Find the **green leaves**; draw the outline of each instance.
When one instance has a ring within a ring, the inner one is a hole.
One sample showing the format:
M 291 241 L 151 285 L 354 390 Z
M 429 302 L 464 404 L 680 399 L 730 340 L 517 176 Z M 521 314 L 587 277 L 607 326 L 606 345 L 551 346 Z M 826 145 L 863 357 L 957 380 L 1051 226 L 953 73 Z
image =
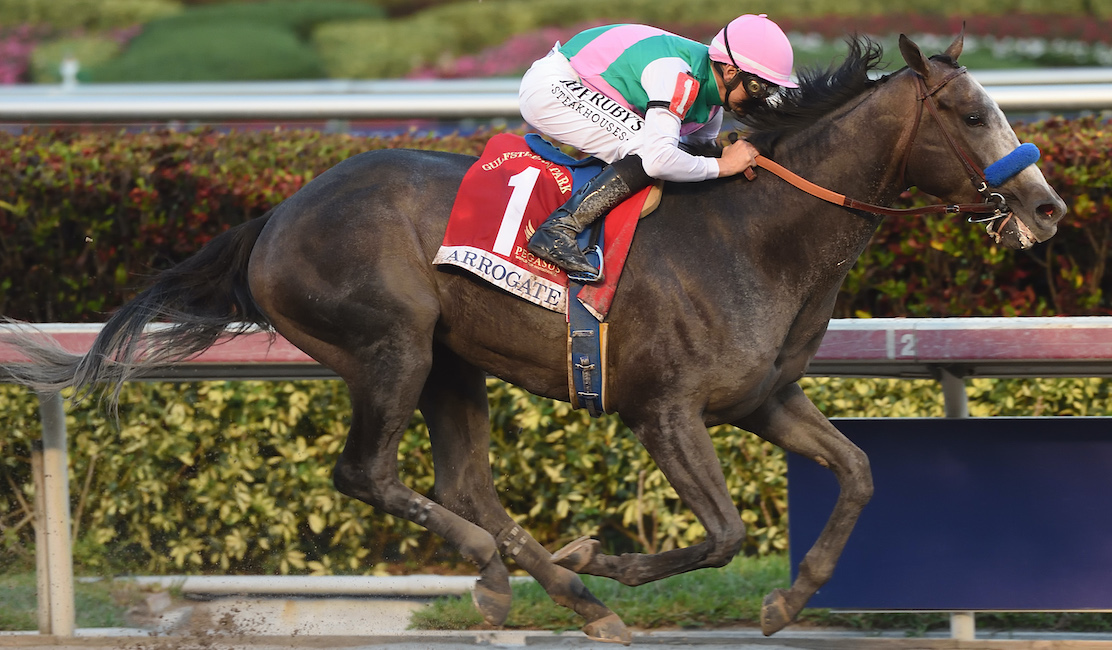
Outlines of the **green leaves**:
M 124 387 L 120 429 L 94 407 L 68 410 L 67 417 L 79 571 L 87 572 L 378 573 L 403 561 L 414 570 L 429 562 L 453 561 L 454 551 L 416 525 L 378 512 L 335 491 L 330 476 L 351 420 L 347 391 L 339 381 L 128 384 Z M 699 542 L 706 533 L 634 437 L 614 415 L 598 419 L 492 379 L 488 383 L 493 422 L 491 456 L 496 491 L 509 513 L 551 551 L 584 534 L 601 538 L 608 552 L 658 552 Z M 724 425 L 710 430 L 731 495 L 748 530 L 745 553 L 765 555 L 787 549 L 786 460 L 781 450 L 744 431 Z M 28 517 L 33 496 L 29 464 L 29 443 L 40 437 L 37 398 L 23 389 L 0 385 L 0 525 L 0 568 L 29 564 L 33 540 Z M 1007 380 L 979 378 L 969 381 L 970 411 L 976 418 L 1003 415 L 1108 415 L 1110 383 L 1099 379 Z M 941 417 L 944 413 L 941 392 L 933 381 L 805 379 L 801 385 L 823 412 L 832 417 Z M 399 476 L 420 493 L 431 494 L 433 471 L 423 419 L 416 415 L 399 448 Z

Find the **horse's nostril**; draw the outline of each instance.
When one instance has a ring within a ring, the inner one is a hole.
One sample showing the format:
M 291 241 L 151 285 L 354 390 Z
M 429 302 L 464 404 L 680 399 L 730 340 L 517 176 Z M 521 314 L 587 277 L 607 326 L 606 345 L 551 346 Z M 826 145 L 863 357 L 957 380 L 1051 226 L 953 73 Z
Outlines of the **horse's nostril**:
M 1056 210 L 1056 205 L 1047 203 L 1049 204 L 1043 204 L 1038 207 L 1038 212 L 1048 217 L 1053 217 Z

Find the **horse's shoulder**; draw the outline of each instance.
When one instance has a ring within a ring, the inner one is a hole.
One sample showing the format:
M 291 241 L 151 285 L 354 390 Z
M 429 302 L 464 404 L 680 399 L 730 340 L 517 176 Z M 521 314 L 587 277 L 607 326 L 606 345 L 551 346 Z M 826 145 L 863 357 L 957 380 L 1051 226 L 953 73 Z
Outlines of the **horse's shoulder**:
M 430 150 L 399 148 L 371 150 L 356 154 L 337 164 L 335 169 L 345 171 L 360 171 L 373 169 L 378 173 L 382 173 L 383 168 L 401 173 L 411 173 L 418 170 L 428 173 L 441 170 L 455 174 L 465 172 L 476 161 L 477 157 L 459 153 Z

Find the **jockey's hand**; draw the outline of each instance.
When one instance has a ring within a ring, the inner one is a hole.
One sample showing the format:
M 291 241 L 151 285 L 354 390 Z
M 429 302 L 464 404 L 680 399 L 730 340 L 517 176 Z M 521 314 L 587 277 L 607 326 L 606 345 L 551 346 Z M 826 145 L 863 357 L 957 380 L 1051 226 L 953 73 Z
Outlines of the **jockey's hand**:
M 755 147 L 742 138 L 724 147 L 719 162 L 719 177 L 731 176 L 750 169 L 754 166 L 758 152 Z

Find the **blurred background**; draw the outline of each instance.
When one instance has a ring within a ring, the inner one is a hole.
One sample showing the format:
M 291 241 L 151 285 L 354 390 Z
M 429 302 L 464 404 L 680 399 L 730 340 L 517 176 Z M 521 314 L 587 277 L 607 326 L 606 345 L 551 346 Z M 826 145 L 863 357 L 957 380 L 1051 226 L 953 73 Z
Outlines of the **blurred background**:
M 977 73 L 1003 69 L 1112 67 L 1112 3 L 1108 0 L 1064 0 L 1050 4 L 1033 0 L 912 0 L 895 4 L 878 0 L 683 0 L 615 0 L 605 3 L 565 0 L 0 0 L 0 97 L 20 86 L 27 97 L 66 88 L 71 92 L 129 94 L 144 92 L 117 84 L 194 84 L 187 87 L 155 87 L 159 93 L 260 93 L 445 92 L 514 93 L 518 76 L 554 44 L 587 27 L 610 22 L 648 22 L 705 43 L 722 25 L 742 12 L 766 12 L 788 32 L 795 48 L 797 66 L 828 66 L 843 52 L 845 35 L 860 32 L 881 41 L 898 63 L 897 35 L 904 31 L 929 52 L 941 50 L 966 23 L 964 63 Z M 409 82 L 440 79 L 487 80 L 487 85 L 423 85 L 415 83 L 374 88 L 356 83 L 382 79 Z M 322 121 L 323 128 L 360 132 L 359 118 L 384 116 L 383 110 L 370 115 L 352 109 L 343 121 Z M 480 109 L 465 111 L 447 100 L 442 110 L 467 130 Z M 380 131 L 415 125 L 413 119 L 377 124 Z M 265 86 L 256 82 L 303 82 Z M 151 119 L 172 117 L 155 111 Z M 425 97 L 431 107 L 437 97 Z
M 834 317 L 1112 315 L 1112 160 L 1108 110 L 1112 108 L 1112 0 L 386 0 L 0 0 L 0 315 L 37 322 L 95 323 L 133 296 L 152 272 L 182 261 L 218 233 L 268 210 L 337 162 L 366 150 L 403 146 L 478 155 L 494 130 L 522 128 L 516 105 L 517 78 L 537 57 L 584 28 L 610 22 L 644 22 L 705 42 L 740 13 L 766 13 L 783 27 L 795 46 L 797 67 L 837 63 L 849 33 L 867 34 L 884 44 L 890 71 L 903 67 L 895 39 L 906 32 L 929 54 L 942 50 L 966 24 L 962 61 L 1004 107 L 1021 140 L 1036 143 L 1043 152 L 1040 168 L 1071 209 L 1056 238 L 1025 252 L 1005 252 L 979 230 L 949 216 L 886 220 L 843 284 Z M 338 381 L 129 384 L 122 398 L 122 426 L 92 404 L 71 410 L 74 563 L 80 574 L 177 574 L 372 573 L 451 571 L 458 558 L 422 529 L 335 494 L 329 473 L 346 433 L 351 404 Z M 616 416 L 598 420 L 501 384 L 491 384 L 494 474 L 505 506 L 553 550 L 583 534 L 601 538 L 609 552 L 661 551 L 701 540 L 703 529 Z M 34 591 L 30 450 L 41 431 L 35 395 L 0 384 L 0 629 L 34 629 L 34 609 L 6 622 L 4 616 Z M 781 582 L 788 576 L 785 460 L 781 451 L 735 429 L 715 431 L 734 499 L 749 529 L 745 555 L 774 558 Z M 974 416 L 1108 415 L 1112 383 L 1098 378 L 1020 383 L 985 378 L 971 381 L 970 410 Z M 831 417 L 940 417 L 944 408 L 936 383 L 815 377 L 803 382 L 811 398 Z M 423 494 L 433 486 L 424 422 L 416 417 L 398 456 L 404 480 Z M 21 593 L 1 579 L 13 576 L 29 586 Z M 898 208 L 929 199 L 909 192 Z M 763 592 L 739 620 L 756 615 Z M 707 620 L 725 620 L 717 608 Z

